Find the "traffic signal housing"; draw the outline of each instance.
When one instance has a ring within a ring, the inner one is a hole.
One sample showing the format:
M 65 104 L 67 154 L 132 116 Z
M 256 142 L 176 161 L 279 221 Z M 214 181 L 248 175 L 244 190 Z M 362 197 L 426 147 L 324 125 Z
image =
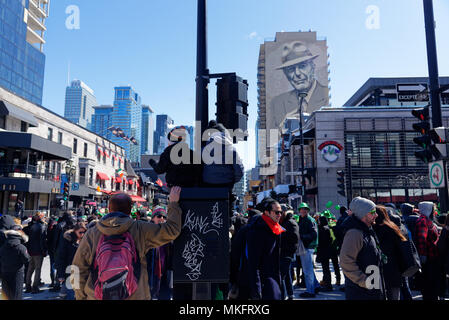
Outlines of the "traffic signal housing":
M 430 148 L 431 152 L 435 159 L 436 160 L 446 159 L 448 156 L 448 151 L 449 129 L 444 127 L 438 127 L 430 130 L 429 133 L 430 138 L 433 143 Z
M 235 130 L 241 130 L 239 137 L 234 136 L 234 144 L 239 140 L 247 141 L 247 129 L 248 113 L 247 109 L 248 105 L 248 82 L 234 74 L 227 74 L 217 80 L 217 99 L 216 103 L 217 109 L 217 123 L 220 123 L 224 125 L 226 129 Z
M 69 183 L 65 182 L 64 184 L 63 191 L 63 200 L 66 201 L 68 200 L 69 196 Z
M 345 171 L 343 170 L 338 170 L 337 173 L 337 185 L 338 189 L 337 193 L 343 196 L 344 197 L 346 197 L 345 186 L 346 188 L 345 177 Z
M 422 108 L 412 109 L 412 115 L 416 118 L 420 120 L 420 121 L 412 125 L 413 129 L 421 134 L 420 136 L 414 138 L 413 142 L 418 145 L 421 149 L 415 152 L 414 155 L 423 162 L 427 163 L 432 161 L 432 157 L 431 144 L 432 140 L 430 136 L 430 130 L 431 126 L 430 124 L 429 109 L 429 105 Z

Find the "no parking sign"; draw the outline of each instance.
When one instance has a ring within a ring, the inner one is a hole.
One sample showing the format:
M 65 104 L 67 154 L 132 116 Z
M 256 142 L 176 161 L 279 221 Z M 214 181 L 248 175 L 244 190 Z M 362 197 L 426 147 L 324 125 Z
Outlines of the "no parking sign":
M 445 186 L 445 176 L 444 165 L 443 161 L 436 161 L 438 162 L 433 162 L 429 163 L 429 172 L 430 184 L 431 188 L 444 188 Z

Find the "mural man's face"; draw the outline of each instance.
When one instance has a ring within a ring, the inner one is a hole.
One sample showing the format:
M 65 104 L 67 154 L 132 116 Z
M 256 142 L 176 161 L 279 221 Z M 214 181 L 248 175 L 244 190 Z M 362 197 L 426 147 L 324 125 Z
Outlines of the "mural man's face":
M 302 92 L 308 92 L 312 85 L 314 78 L 314 64 L 310 59 L 309 61 L 305 61 L 298 64 L 294 65 L 284 68 L 284 72 L 289 81 L 295 90 Z

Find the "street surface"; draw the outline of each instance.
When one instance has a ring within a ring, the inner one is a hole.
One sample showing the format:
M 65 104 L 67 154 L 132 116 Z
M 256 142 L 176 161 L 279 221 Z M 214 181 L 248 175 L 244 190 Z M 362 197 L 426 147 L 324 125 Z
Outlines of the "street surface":
M 42 280 L 46 284 L 41 288 L 42 292 L 38 294 L 24 293 L 23 298 L 25 300 L 59 300 L 58 292 L 50 292 L 48 286 L 51 283 L 49 269 L 49 257 L 47 256 L 44 260 L 41 276 Z M 294 293 L 295 297 L 294 300 L 345 300 L 345 296 L 343 291 L 340 291 L 338 287 L 334 285 L 334 291 L 328 292 L 319 292 L 315 298 L 305 299 L 298 296 L 306 290 L 304 288 L 300 288 L 294 287 Z M 316 264 L 315 272 L 317 277 L 318 282 L 322 280 L 322 270 L 320 264 Z M 413 296 L 414 300 L 422 300 L 421 292 L 416 291 L 412 291 Z M 332 283 L 335 283 L 335 275 L 331 266 L 332 276 Z M 342 272 L 342 284 L 344 284 L 344 278 Z M 0 300 L 3 300 L 1 294 L 0 295 Z M 449 298 L 444 299 L 449 301 Z

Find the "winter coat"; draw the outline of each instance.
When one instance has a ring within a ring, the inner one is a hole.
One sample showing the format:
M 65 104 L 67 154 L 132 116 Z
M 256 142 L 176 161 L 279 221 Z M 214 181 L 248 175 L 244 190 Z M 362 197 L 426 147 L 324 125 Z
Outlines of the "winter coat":
M 47 235 L 46 226 L 43 221 L 36 221 L 31 227 L 30 231 L 29 240 L 29 245 L 28 249 L 31 256 L 46 256 L 48 252 L 47 243 L 47 238 L 46 240 Z
M 413 212 L 413 206 L 405 203 L 401 205 L 400 209 L 402 214 L 404 223 L 407 228 L 410 232 L 412 236 L 412 239 L 416 246 L 416 238 L 415 231 L 416 221 L 418 220 L 419 216 L 419 215 Z
M 250 226 L 254 218 L 262 214 L 259 213 L 249 219 L 247 224 L 241 227 L 234 235 L 232 239 L 231 245 L 230 264 L 230 281 L 229 281 L 231 285 L 237 285 L 239 289 L 239 299 L 248 300 L 250 297 L 249 292 L 250 288 L 249 273 L 248 265 L 247 246 L 247 237 Z
M 30 261 L 30 257 L 24 244 L 28 241 L 28 237 L 22 232 L 14 230 L 1 231 L 4 235 L 6 240 L 4 244 L 0 248 L 1 273 L 15 273 L 19 271 L 24 270 L 24 265 Z
M 320 219 L 320 223 L 318 227 L 318 243 L 316 261 L 321 264 L 324 261 L 328 261 L 332 257 L 337 255 L 337 253 L 334 244 L 334 240 L 331 235 L 331 230 L 328 224 L 328 218 L 321 216 Z
M 185 142 L 177 142 L 167 147 L 161 155 L 158 164 L 150 160 L 150 164 L 157 174 L 161 174 L 165 173 L 165 179 L 168 187 L 174 186 L 187 187 L 193 187 L 199 185 L 201 178 L 201 165 L 197 164 L 194 164 L 194 153 Z M 171 159 L 171 155 L 172 149 L 176 147 L 177 148 L 181 147 L 178 153 L 179 159 L 182 159 L 183 153 L 188 150 L 189 153 L 187 159 L 189 163 L 174 164 Z
M 204 164 L 202 177 L 204 182 L 208 184 L 219 184 L 223 185 L 227 184 L 232 185 L 240 181 L 243 175 L 243 167 L 242 162 L 233 146 L 232 139 L 224 133 L 215 132 L 211 137 L 202 151 Z M 215 155 L 215 151 L 219 152 L 221 149 L 221 158 L 219 154 Z M 204 160 L 204 154 L 206 158 Z
M 270 228 L 260 215 L 252 219 L 249 225 L 249 229 L 247 232 L 247 246 L 248 264 L 251 299 L 275 300 L 280 299 L 281 295 L 280 290 L 281 283 L 280 266 L 280 246 L 281 236 L 273 233 Z
M 298 249 L 299 241 L 299 227 L 297 223 L 293 217 L 293 213 L 287 213 L 285 219 L 280 223 L 283 228 L 287 231 L 281 234 L 281 250 L 280 257 L 293 257 Z
M 49 255 L 54 255 L 55 253 L 53 246 L 55 234 L 57 223 L 57 222 L 53 220 L 54 221 L 50 221 L 47 227 L 47 246 Z
M 233 234 L 235 235 L 243 226 L 247 224 L 248 220 L 244 217 L 240 215 L 236 215 L 231 218 L 231 223 L 234 228 L 234 230 Z
M 63 238 L 60 244 L 57 249 L 57 253 L 55 257 L 55 268 L 57 272 L 57 278 L 61 279 L 65 279 L 69 274 L 66 273 L 67 266 L 72 265 L 72 262 L 79 245 L 77 242 L 77 236 L 73 230 L 68 230 L 63 234 Z
M 382 300 L 384 291 L 382 277 L 382 269 L 381 252 L 377 246 L 376 236 L 372 228 L 368 228 L 364 223 L 352 215 L 347 220 L 346 225 L 347 229 L 340 252 L 340 256 L 341 267 L 345 276 L 345 290 L 346 300 Z M 371 282 L 367 278 L 373 274 L 370 266 L 378 267 L 380 277 L 380 285 L 379 289 L 373 288 L 369 290 L 366 284 Z
M 315 219 L 308 214 L 306 217 L 299 216 L 299 224 L 298 222 L 299 230 L 299 234 L 303 243 L 305 248 L 308 249 L 315 249 L 318 245 L 318 228 Z
M 51 236 L 52 239 L 50 243 L 49 251 L 50 251 L 57 255 L 58 250 L 58 245 L 63 241 L 64 233 L 69 230 L 73 227 L 75 223 L 75 219 L 66 215 L 62 217 L 61 217 L 56 226 L 54 226 L 53 234 Z
M 449 227 L 445 226 L 441 231 L 437 244 L 439 255 L 441 258 L 441 262 L 443 266 L 443 269 L 446 274 L 449 274 Z
M 12 229 L 12 227 L 16 225 L 16 224 L 12 216 L 10 215 L 4 215 L 0 216 L 0 244 L 1 247 L 6 240 L 5 234 L 1 232 L 2 231 L 6 231 Z
M 141 273 L 138 282 L 138 288 L 127 300 L 150 300 L 150 293 L 148 283 L 148 277 L 146 257 L 147 252 L 152 248 L 159 247 L 177 238 L 181 230 L 181 215 L 182 211 L 178 203 L 170 202 L 168 206 L 168 215 L 166 223 L 160 224 L 154 224 L 142 221 L 135 221 L 131 217 L 118 212 L 110 213 L 102 218 L 96 225 L 88 230 L 81 241 L 72 263 L 79 268 L 79 289 L 75 289 L 76 300 L 95 300 L 94 285 L 92 278 L 91 267 L 93 266 L 97 246 L 102 234 L 107 235 L 115 235 L 129 232 L 133 239 L 140 259 L 141 268 Z
M 399 264 L 401 259 L 400 239 L 398 235 L 389 227 L 385 225 L 375 225 L 373 228 L 376 233 L 381 251 L 387 256 L 387 262 L 383 266 L 385 285 L 387 289 L 392 288 L 399 288 L 401 285 L 401 280 L 402 276 L 399 268 Z

